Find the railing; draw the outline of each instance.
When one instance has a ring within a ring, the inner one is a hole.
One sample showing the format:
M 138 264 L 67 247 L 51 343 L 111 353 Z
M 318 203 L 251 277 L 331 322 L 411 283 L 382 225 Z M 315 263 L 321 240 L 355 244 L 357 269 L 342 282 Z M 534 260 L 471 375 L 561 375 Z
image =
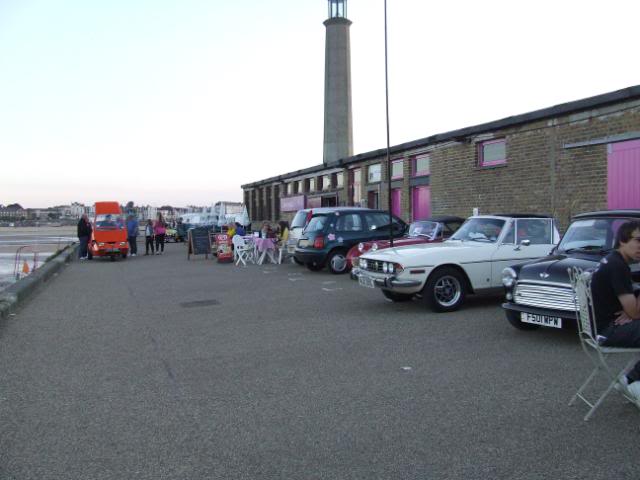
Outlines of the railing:
M 14 260 L 14 270 L 13 275 L 16 280 L 19 280 L 38 268 L 39 264 L 39 252 L 30 245 L 23 245 L 17 249 Z M 31 261 L 31 267 L 29 267 L 29 261 Z

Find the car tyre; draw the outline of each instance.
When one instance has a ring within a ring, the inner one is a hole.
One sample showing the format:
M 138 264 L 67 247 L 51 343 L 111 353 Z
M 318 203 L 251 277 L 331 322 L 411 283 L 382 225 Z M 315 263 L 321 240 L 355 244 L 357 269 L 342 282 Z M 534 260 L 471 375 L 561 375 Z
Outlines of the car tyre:
M 332 252 L 329 256 L 327 264 L 329 269 L 331 273 L 336 274 L 343 274 L 349 271 L 349 266 L 347 260 L 346 252 L 342 250 L 337 250 Z
M 302 265 L 300 266 L 304 265 L 304 262 L 301 261 L 294 256 L 292 257 L 295 264 L 296 263 L 298 265 Z
M 523 322 L 521 320 L 520 312 L 515 311 L 511 310 L 505 310 L 506 317 L 509 323 L 515 328 L 519 330 L 525 330 L 523 331 L 539 329 L 538 325 L 531 324 Z
M 423 298 L 429 308 L 436 312 L 450 312 L 459 309 L 464 301 L 466 294 L 466 282 L 462 274 L 456 269 L 449 267 L 444 267 L 437 270 L 431 274 L 423 290 Z
M 112 255 L 108 258 L 110 258 L 110 261 L 114 262 L 116 259 L 115 255 Z
M 319 264 L 315 262 L 308 262 L 307 264 L 306 262 L 306 267 L 311 271 L 318 271 L 322 270 L 323 266 L 322 264 Z
M 394 302 L 404 302 L 412 300 L 413 296 L 412 294 L 406 294 L 394 292 L 387 290 L 382 289 L 382 292 L 385 297 L 390 300 Z

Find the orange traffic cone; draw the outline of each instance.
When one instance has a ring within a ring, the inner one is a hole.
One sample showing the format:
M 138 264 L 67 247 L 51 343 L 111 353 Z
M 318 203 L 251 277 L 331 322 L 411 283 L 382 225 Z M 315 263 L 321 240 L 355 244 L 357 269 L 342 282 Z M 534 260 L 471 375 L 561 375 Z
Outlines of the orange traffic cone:
M 23 274 L 28 274 L 30 270 L 26 260 L 25 260 L 23 264 L 22 271 Z

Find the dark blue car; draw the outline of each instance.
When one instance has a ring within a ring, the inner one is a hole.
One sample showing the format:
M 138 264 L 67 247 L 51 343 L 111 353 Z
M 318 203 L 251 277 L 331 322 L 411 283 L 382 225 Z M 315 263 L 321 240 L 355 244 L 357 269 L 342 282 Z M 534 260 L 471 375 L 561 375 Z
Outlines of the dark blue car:
M 335 274 L 344 273 L 348 271 L 347 253 L 350 248 L 358 243 L 389 238 L 390 233 L 389 216 L 388 211 L 351 207 L 331 207 L 314 209 L 310 220 L 297 243 L 294 255 L 297 262 L 305 264 L 311 271 L 317 271 L 327 266 L 331 272 Z M 397 217 L 392 217 L 391 229 L 394 237 L 400 237 L 404 235 L 408 228 L 407 224 Z

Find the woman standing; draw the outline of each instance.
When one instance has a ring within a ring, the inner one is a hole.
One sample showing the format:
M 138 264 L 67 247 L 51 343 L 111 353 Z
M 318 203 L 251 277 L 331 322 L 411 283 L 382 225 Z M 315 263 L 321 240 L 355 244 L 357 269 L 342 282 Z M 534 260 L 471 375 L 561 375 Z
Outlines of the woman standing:
M 163 218 L 161 213 L 157 213 L 157 219 L 154 224 L 154 231 L 156 247 L 156 255 L 160 255 L 164 253 L 164 248 L 166 229 L 166 224 Z

